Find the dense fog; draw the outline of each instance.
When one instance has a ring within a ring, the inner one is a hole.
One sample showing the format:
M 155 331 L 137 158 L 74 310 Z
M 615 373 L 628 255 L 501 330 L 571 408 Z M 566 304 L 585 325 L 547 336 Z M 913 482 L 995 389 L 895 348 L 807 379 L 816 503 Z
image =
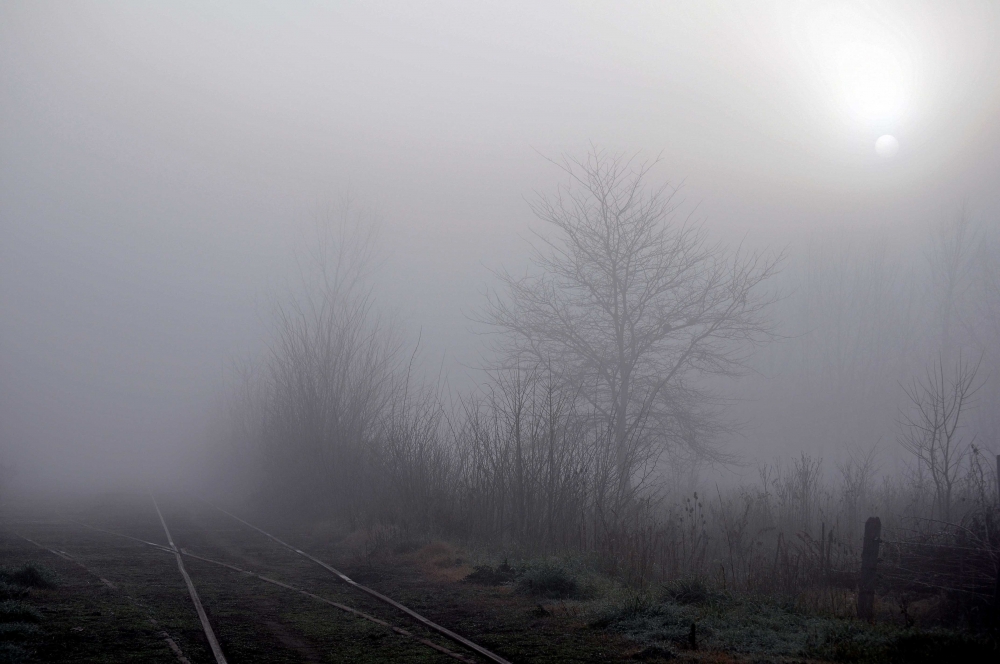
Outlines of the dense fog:
M 3 2 L 0 11 L 0 448 L 5 489 L 242 486 L 255 470 L 225 474 L 253 455 L 233 450 L 233 410 L 280 348 L 289 320 L 330 294 L 321 267 L 339 266 L 360 279 L 343 303 L 363 293 L 365 312 L 387 336 L 377 358 L 393 388 L 357 408 L 433 410 L 398 420 L 459 447 L 472 410 L 496 397 L 500 324 L 489 306 L 517 276 L 537 269 L 531 250 L 554 236 L 538 205 L 578 186 L 566 166 L 601 154 L 644 172 L 649 192 L 670 186 L 673 224 L 695 223 L 709 245 L 775 262 L 757 291 L 768 320 L 741 342 L 739 370 L 693 373 L 682 395 L 711 401 L 712 425 L 698 430 L 698 445 L 644 456 L 649 485 L 673 489 L 754 479 L 761 463 L 822 458 L 822 474 L 876 450 L 878 474 L 916 472 L 915 452 L 905 444 L 915 395 L 939 367 L 948 383 L 963 365 L 976 369 L 959 435 L 985 453 L 1000 454 L 1000 121 L 1000 10 L 991 2 L 560 3 L 91 3 Z M 875 149 L 882 135 L 895 137 L 898 151 Z M 416 407 L 400 395 L 420 394 Z

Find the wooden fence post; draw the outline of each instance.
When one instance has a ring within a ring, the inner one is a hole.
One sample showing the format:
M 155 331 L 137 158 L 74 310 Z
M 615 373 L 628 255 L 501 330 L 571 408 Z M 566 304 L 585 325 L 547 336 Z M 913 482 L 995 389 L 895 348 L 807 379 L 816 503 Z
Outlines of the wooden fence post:
M 879 517 L 871 517 L 866 520 L 865 527 L 857 605 L 857 617 L 863 620 L 873 621 L 874 617 L 873 606 L 874 601 L 881 528 L 881 523 Z

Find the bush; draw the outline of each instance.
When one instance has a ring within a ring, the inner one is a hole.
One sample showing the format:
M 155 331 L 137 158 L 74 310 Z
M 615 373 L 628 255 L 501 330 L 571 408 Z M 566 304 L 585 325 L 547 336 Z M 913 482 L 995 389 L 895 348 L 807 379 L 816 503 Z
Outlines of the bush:
M 521 592 L 534 596 L 552 599 L 563 599 L 579 597 L 583 594 L 575 572 L 563 563 L 555 561 L 546 561 L 530 565 L 517 577 L 517 587 Z
M 1 581 L 0 582 L 0 600 L 20 599 L 24 597 L 28 594 L 28 588 L 15 584 L 11 584 Z

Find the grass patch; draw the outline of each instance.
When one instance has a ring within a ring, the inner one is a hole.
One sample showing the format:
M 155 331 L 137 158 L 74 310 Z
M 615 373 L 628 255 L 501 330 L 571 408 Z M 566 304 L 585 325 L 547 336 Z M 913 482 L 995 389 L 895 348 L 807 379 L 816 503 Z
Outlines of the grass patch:
M 32 588 L 51 588 L 57 586 L 57 578 L 54 572 L 48 568 L 35 562 L 29 562 L 15 568 L 4 567 L 0 568 L 0 582 Z
M 31 659 L 32 653 L 21 644 L 38 635 L 40 631 L 35 623 L 41 622 L 42 617 L 38 610 L 29 604 L 21 600 L 27 596 L 32 588 L 54 588 L 57 584 L 57 578 L 54 572 L 45 566 L 32 562 L 16 567 L 0 567 L 0 664 L 25 662 Z
M 797 610 L 790 604 L 767 599 L 727 597 L 718 593 L 706 592 L 697 584 L 679 583 L 665 588 L 665 599 L 656 603 L 641 595 L 621 597 L 599 609 L 592 626 L 619 633 L 644 646 L 652 659 L 654 648 L 672 651 L 690 648 L 691 625 L 696 625 L 698 649 L 717 650 L 742 655 L 753 661 L 768 661 L 774 658 L 807 658 L 834 662 L 884 663 L 962 661 L 966 664 L 997 661 L 998 653 L 994 644 L 967 634 L 942 630 L 922 631 L 886 625 L 868 625 L 855 620 L 815 615 Z
M 0 642 L 0 664 L 19 664 L 28 660 L 28 653 L 21 647 L 12 643 L 6 642 Z
M 11 622 L 7 623 L 0 623 L 0 641 L 21 640 L 38 633 L 39 629 L 36 625 L 24 622 Z
M 40 622 L 42 617 L 38 610 L 23 601 L 13 600 L 7 600 L 0 603 L 0 623 L 25 622 Z

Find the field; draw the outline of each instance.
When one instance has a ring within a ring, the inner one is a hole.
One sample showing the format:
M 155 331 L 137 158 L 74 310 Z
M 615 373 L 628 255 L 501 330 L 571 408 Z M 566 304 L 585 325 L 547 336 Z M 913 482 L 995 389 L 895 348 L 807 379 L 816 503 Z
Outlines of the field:
M 622 588 L 570 561 L 528 562 L 512 567 L 490 561 L 488 552 L 469 553 L 444 541 L 414 541 L 389 533 L 297 532 L 280 524 L 261 524 L 264 528 L 345 572 L 351 578 L 384 594 L 512 662 L 741 661 L 930 661 L 960 655 L 967 661 L 991 661 L 991 645 L 956 633 L 864 625 L 854 620 L 805 612 L 787 603 L 725 596 L 696 582 L 642 592 Z M 0 562 L 8 571 L 33 562 L 54 573 L 53 586 L 32 588 L 23 599 L 36 613 L 24 619 L 35 627 L 2 632 L 0 661 L 87 662 L 213 662 L 213 656 L 173 554 L 128 537 L 163 545 L 168 544 L 151 498 L 143 495 L 115 495 L 10 509 L 0 537 Z M 399 611 L 348 586 L 327 571 L 206 504 L 179 497 L 159 497 L 159 505 L 176 544 L 187 553 L 265 576 L 359 611 L 408 632 L 409 636 L 298 592 L 188 555 L 184 561 L 228 662 L 445 662 L 457 659 L 427 645 L 428 641 L 470 662 L 489 660 L 427 629 Z M 5 615 L 3 625 L 22 624 Z

